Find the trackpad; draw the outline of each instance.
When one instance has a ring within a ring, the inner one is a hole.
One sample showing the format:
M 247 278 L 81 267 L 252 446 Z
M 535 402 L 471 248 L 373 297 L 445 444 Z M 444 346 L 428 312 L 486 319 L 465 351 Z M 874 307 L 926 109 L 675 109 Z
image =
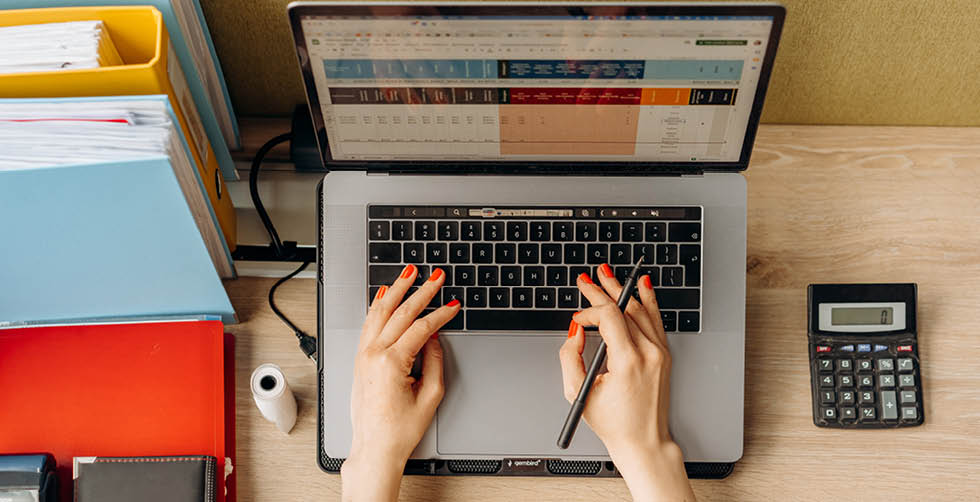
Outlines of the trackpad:
M 602 443 L 583 419 L 568 450 L 558 449 L 556 442 L 569 408 L 562 392 L 562 380 L 558 352 L 561 345 L 567 339 L 563 336 L 537 335 L 446 335 L 440 337 L 445 351 L 445 372 L 446 394 L 437 414 L 437 450 L 440 455 L 539 456 L 607 456 Z M 589 335 L 585 351 L 586 365 L 590 362 L 598 344 L 598 336 Z

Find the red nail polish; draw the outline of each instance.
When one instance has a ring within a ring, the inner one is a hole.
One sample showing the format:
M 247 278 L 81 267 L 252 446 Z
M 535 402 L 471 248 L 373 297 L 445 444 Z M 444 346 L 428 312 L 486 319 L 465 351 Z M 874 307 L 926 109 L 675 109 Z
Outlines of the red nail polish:
M 460 301 L 458 299 L 454 299 L 445 305 L 448 307 L 454 307 L 460 305 Z
M 571 338 L 577 334 L 577 332 L 579 325 L 573 320 L 569 324 L 568 338 Z
M 375 300 L 379 300 L 383 297 L 386 292 L 388 288 L 388 286 L 384 286 L 380 287 L 376 294 L 375 299 Z
M 405 279 L 411 277 L 415 270 L 415 266 L 411 264 L 409 264 L 404 268 L 402 274 L 401 272 L 400 278 Z
M 438 339 L 439 335 L 439 334 L 437 331 L 430 336 L 431 339 Z
M 577 311 L 572 314 L 572 318 L 574 319 L 575 317 L 581 313 L 581 311 Z
M 613 273 L 611 269 L 608 264 L 602 264 L 599 268 L 601 273 L 606 277 L 609 278 L 613 277 Z
M 436 268 L 432 273 L 428 279 L 428 281 L 432 281 L 433 282 L 439 279 L 443 274 L 443 272 L 441 268 Z
M 642 276 L 641 281 L 645 288 L 652 289 L 652 284 L 651 279 L 649 275 L 646 275 Z
M 587 273 L 581 273 L 578 279 L 587 284 L 593 284 L 593 282 Z

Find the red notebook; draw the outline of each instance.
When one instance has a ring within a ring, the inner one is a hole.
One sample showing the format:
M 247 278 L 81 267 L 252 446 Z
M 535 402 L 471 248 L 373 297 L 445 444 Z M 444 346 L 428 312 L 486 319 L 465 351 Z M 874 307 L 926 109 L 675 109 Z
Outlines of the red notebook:
M 133 456 L 210 455 L 218 458 L 218 501 L 224 501 L 224 463 L 234 447 L 226 451 L 226 387 L 225 368 L 226 344 L 221 321 L 181 321 L 144 323 L 20 328 L 0 331 L 0 453 L 48 452 L 57 460 L 62 501 L 71 501 L 72 471 L 72 459 L 76 456 Z M 234 407 L 228 410 L 228 421 L 234 423 Z

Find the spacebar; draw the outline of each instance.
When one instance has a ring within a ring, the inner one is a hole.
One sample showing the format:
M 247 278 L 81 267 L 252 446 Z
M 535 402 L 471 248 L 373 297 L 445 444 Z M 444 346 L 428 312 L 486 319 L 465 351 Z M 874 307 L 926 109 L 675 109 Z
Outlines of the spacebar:
M 552 330 L 567 331 L 572 315 L 575 311 L 571 310 L 488 310 L 466 309 L 466 330 L 504 330 L 513 331 Z

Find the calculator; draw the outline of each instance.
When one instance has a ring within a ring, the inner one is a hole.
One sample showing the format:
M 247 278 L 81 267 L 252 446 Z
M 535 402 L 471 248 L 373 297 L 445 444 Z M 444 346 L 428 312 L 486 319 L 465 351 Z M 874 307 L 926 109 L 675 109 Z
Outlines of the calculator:
M 917 349 L 916 310 L 916 283 L 898 284 L 813 284 L 808 287 L 808 334 L 812 396 L 813 423 L 819 427 L 842 428 L 886 428 L 916 426 L 924 422 L 920 360 Z

